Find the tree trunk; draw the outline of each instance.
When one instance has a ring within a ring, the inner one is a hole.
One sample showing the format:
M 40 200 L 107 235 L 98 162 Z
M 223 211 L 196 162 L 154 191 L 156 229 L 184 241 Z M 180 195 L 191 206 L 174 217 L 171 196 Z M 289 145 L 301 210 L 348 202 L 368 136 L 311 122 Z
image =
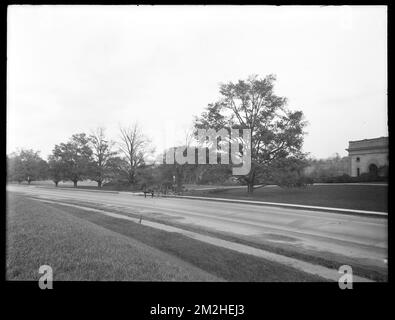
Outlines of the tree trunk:
M 102 181 L 100 180 L 101 181 L 97 181 L 98 185 L 98 188 L 102 188 Z
M 254 187 L 254 182 L 248 182 L 247 189 L 248 193 L 251 194 L 253 193 Z
M 58 181 L 55 181 L 55 186 L 58 187 Z
M 255 171 L 253 170 L 251 170 L 248 178 L 247 184 L 247 188 L 248 194 L 252 194 L 254 190 L 255 176 Z
M 177 175 L 176 178 L 176 184 L 177 192 L 179 192 L 179 194 L 182 190 L 183 184 L 183 180 L 181 176 L 179 175 Z
M 73 181 L 74 185 L 74 188 L 77 188 L 77 184 L 78 180 L 74 180 L 76 181 Z

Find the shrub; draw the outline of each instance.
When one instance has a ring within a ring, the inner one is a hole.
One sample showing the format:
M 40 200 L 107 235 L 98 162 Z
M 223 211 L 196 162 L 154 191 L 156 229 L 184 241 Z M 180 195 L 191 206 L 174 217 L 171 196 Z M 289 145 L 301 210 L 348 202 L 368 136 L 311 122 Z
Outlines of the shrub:
M 354 181 L 357 182 L 380 182 L 387 181 L 387 177 L 383 176 L 381 177 L 375 174 L 371 173 L 363 173 L 358 177 L 354 177 Z
M 387 181 L 387 177 L 381 177 L 371 173 L 363 173 L 358 177 L 352 177 L 346 174 L 344 174 L 340 176 L 326 177 L 328 176 L 320 177 L 315 179 L 315 182 L 326 183 L 348 183 L 369 182 L 380 182 Z
M 346 174 L 344 174 L 340 176 L 326 177 L 322 177 L 319 182 L 328 183 L 347 183 L 354 182 L 352 177 Z

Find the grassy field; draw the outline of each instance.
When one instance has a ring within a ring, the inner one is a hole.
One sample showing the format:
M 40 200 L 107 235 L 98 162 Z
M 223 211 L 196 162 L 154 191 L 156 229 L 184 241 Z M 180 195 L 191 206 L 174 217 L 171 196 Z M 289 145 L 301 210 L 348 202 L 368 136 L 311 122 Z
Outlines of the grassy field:
M 180 260 L 134 240 L 69 214 L 63 210 L 43 205 L 35 201 L 26 199 L 20 196 L 9 195 L 8 199 L 7 222 L 7 280 L 39 280 L 38 268 L 42 265 L 47 264 L 53 268 L 54 280 L 157 280 L 200 281 L 219 280 L 218 278 L 207 273 Z
M 7 265 L 6 276 L 8 280 L 39 280 L 38 267 L 44 264 L 52 266 L 54 273 L 54 280 L 96 280 L 209 281 L 322 281 L 323 279 L 273 262 L 203 243 L 177 234 L 154 229 L 146 226 L 74 208 L 42 203 L 13 194 L 8 194 L 7 227 Z
M 218 197 L 237 199 L 284 203 L 318 206 L 341 208 L 387 212 L 388 208 L 387 201 L 388 186 L 384 185 L 380 186 L 374 185 L 331 185 L 314 185 L 301 188 L 282 188 L 275 186 L 268 186 L 255 189 L 252 195 L 248 195 L 244 189 L 222 189 L 190 192 L 191 195 Z

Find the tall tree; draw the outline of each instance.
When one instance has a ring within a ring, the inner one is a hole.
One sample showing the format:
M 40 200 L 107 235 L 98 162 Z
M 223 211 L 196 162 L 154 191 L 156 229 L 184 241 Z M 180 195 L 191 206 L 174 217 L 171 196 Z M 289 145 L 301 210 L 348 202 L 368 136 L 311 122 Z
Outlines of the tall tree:
M 25 180 L 25 176 L 21 159 L 18 153 L 13 153 L 8 157 L 7 158 L 7 180 L 10 181 L 16 181 L 20 183 Z
M 55 145 L 53 152 L 53 156 L 61 161 L 63 170 L 63 175 L 64 179 L 73 181 L 75 188 L 78 182 L 88 178 L 91 176 L 92 168 L 92 151 L 89 144 L 89 139 L 85 133 L 81 133 L 79 134 L 74 134 L 71 138 L 67 143 L 62 143 L 59 145 Z
M 129 165 L 127 161 L 123 158 L 119 156 L 115 156 L 110 158 L 109 159 L 107 165 L 108 169 L 108 173 L 107 178 L 114 183 L 118 184 L 119 185 L 124 185 L 128 184 L 127 174 L 126 174 L 128 170 L 127 169 Z
M 63 180 L 65 180 L 66 175 L 65 174 L 67 171 L 66 163 L 62 161 L 61 157 L 60 156 L 50 155 L 48 158 L 49 175 L 50 179 L 54 182 L 56 187 L 58 187 L 58 183 Z
M 221 99 L 213 104 L 209 104 L 206 112 L 196 119 L 196 128 L 213 128 L 217 130 L 221 128 L 251 129 L 251 169 L 249 174 L 240 178 L 248 185 L 248 192 L 253 192 L 253 188 L 257 178 L 262 177 L 271 163 L 277 159 L 286 158 L 291 156 L 300 158 L 302 154 L 301 149 L 303 142 L 305 122 L 302 111 L 292 111 L 287 108 L 287 99 L 276 95 L 273 90 L 276 77 L 270 74 L 264 78 L 260 78 L 256 75 L 252 75 L 245 80 L 240 80 L 235 83 L 229 82 L 220 86 Z
M 149 149 L 149 141 L 147 137 L 141 132 L 141 130 L 137 124 L 134 124 L 130 127 L 120 127 L 121 139 L 119 145 L 121 154 L 122 153 L 127 164 L 125 171 L 129 184 L 136 184 L 136 176 L 137 168 L 144 166 L 146 156 L 151 152 Z
M 105 135 L 105 128 L 99 127 L 96 131 L 91 134 L 89 138 L 92 151 L 93 161 L 93 165 L 91 175 L 91 179 L 97 182 L 100 189 L 104 180 L 109 177 L 111 165 L 110 160 L 117 153 L 112 151 L 112 148 L 114 144 L 113 142 L 108 140 Z
M 46 161 L 41 158 L 39 151 L 35 151 L 31 149 L 23 149 L 18 152 L 11 154 L 8 165 L 9 173 L 9 178 L 18 182 L 27 181 L 29 185 L 33 181 L 39 180 L 46 179 L 48 170 Z

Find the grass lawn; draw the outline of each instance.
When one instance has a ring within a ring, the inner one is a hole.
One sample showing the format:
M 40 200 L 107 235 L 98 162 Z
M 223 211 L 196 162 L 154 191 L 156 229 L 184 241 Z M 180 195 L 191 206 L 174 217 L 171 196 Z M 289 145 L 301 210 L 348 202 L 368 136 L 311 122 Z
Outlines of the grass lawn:
M 348 185 L 314 185 L 301 188 L 282 188 L 275 186 L 256 188 L 252 195 L 248 195 L 245 190 L 235 189 L 224 189 L 190 192 L 190 195 L 218 197 L 237 199 L 261 201 L 307 205 L 352 209 L 366 210 L 387 212 L 388 208 L 387 199 L 388 187 L 385 185 L 381 186 L 373 185 Z
M 43 264 L 52 266 L 55 280 L 138 280 L 215 281 L 323 281 L 323 279 L 273 262 L 203 243 L 178 234 L 162 231 L 132 222 L 121 220 L 79 209 L 50 204 L 45 204 L 10 193 L 8 197 L 7 224 L 7 265 L 6 276 L 8 280 L 39 280 L 38 267 Z

